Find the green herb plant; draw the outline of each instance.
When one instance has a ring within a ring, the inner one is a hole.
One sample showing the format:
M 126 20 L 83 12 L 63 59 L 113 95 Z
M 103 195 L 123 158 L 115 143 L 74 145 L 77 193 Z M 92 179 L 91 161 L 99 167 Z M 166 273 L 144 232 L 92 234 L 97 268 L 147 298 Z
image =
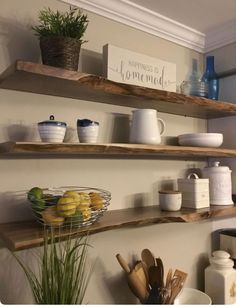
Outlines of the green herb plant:
M 41 254 L 36 255 L 38 264 L 38 272 L 33 271 L 18 255 L 14 254 L 16 259 L 22 268 L 26 276 L 32 291 L 34 298 L 36 304 L 82 304 L 84 297 L 91 275 L 93 266 L 88 267 L 87 263 L 88 237 L 83 237 L 74 239 L 70 236 L 65 242 L 60 241 L 58 242 L 54 231 L 52 227 L 50 230 L 45 230 L 44 243 L 43 250 Z
M 36 36 L 43 37 L 48 37 L 57 36 L 74 38 L 80 40 L 82 44 L 87 41 L 81 40 L 87 28 L 89 20 L 86 14 L 83 14 L 81 10 L 77 8 L 70 8 L 70 12 L 62 12 L 58 11 L 54 12 L 49 8 L 45 8 L 39 12 L 39 16 L 38 17 L 39 21 L 39 25 L 33 26 L 32 28 L 35 32 Z

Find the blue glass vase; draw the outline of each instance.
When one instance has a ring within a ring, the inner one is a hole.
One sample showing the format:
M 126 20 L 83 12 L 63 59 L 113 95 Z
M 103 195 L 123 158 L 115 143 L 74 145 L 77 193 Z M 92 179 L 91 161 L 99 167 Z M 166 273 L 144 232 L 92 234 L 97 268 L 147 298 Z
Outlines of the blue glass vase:
M 216 100 L 218 100 L 219 92 L 219 80 L 217 75 L 215 71 L 214 64 L 214 56 L 207 56 L 206 59 L 206 68 L 201 80 L 202 81 L 207 83 L 208 85 L 208 98 Z

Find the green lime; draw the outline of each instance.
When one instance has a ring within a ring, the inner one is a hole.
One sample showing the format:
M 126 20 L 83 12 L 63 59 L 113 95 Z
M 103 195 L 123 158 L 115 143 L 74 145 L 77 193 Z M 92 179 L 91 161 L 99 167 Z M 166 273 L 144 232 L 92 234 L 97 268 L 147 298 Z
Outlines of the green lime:
M 65 224 L 73 226 L 73 225 L 75 226 L 79 226 L 83 221 L 83 216 L 81 212 L 80 211 L 76 211 L 76 213 L 75 214 L 71 216 L 66 218 L 66 222 Z
M 41 188 L 37 187 L 33 187 L 28 193 L 28 199 L 31 201 L 38 200 L 42 198 L 43 196 L 43 190 Z

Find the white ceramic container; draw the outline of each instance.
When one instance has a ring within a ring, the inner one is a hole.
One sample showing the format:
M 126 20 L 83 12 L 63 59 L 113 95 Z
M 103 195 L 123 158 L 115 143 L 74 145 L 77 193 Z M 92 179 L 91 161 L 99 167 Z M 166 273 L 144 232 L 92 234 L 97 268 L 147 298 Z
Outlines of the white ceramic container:
M 177 191 L 167 190 L 169 191 L 159 191 L 159 201 L 160 209 L 164 211 L 177 211 L 181 209 L 182 200 L 182 196 L 181 192 Z
M 50 120 L 48 120 L 41 122 L 38 123 L 38 129 L 42 142 L 57 143 L 62 143 L 64 139 L 66 131 L 66 128 L 67 126 L 65 122 L 56 121 L 55 122 L 53 114 L 50 116 Z
M 212 257 L 210 257 L 210 265 L 205 270 L 205 291 L 212 299 L 213 304 L 219 304 L 223 305 L 228 304 L 236 304 L 236 270 L 233 268 L 234 264 L 233 260 L 230 259 L 230 254 L 221 250 L 217 251 L 213 252 Z
M 210 203 L 209 198 L 209 179 L 203 179 L 199 178 L 197 174 L 193 173 L 190 173 L 186 179 L 178 179 L 178 190 L 182 192 L 182 207 L 192 208 L 193 209 L 197 209 L 209 207 Z
M 207 147 L 218 147 L 222 145 L 223 141 L 223 134 L 219 133 L 194 133 L 190 134 L 186 134 L 180 135 L 178 137 L 178 141 L 180 145 L 184 146 L 188 146 Z
M 211 297 L 205 293 L 197 289 L 191 288 L 183 288 L 179 295 L 178 295 L 174 301 L 174 305 L 211 305 L 212 303 Z
M 232 171 L 226 166 L 220 166 L 220 162 L 215 161 L 217 162 L 213 162 L 212 167 L 207 167 L 202 170 L 203 177 L 205 178 L 209 178 L 210 200 L 210 204 L 213 205 L 231 205 L 233 204 L 232 197 L 232 190 L 231 173 Z
M 87 119 L 78 120 L 80 119 L 77 120 L 77 129 L 79 141 L 82 143 L 96 143 L 98 138 L 99 128 L 99 124 L 98 122 Z
M 161 135 L 164 133 L 165 129 L 165 123 L 162 119 L 158 118 L 157 117 L 157 111 L 153 109 L 138 109 L 132 111 L 133 115 L 132 116 L 131 128 L 130 133 L 130 143 L 153 144 L 160 144 L 161 142 Z M 160 124 L 160 129 L 159 127 Z

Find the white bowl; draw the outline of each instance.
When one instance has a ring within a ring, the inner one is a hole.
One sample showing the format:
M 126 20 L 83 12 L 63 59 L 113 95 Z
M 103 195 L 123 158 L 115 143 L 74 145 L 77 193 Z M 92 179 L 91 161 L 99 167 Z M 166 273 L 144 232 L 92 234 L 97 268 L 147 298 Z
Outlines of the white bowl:
M 174 301 L 174 304 L 177 305 L 210 305 L 212 304 L 212 300 L 211 299 L 208 295 L 201 291 L 193 288 L 183 288 L 179 295 L 178 295 Z
M 207 147 L 218 147 L 222 145 L 223 141 L 223 134 L 219 133 L 194 133 L 190 134 L 186 134 L 180 135 L 178 137 L 178 141 L 180 145 L 184 146 L 188 146 Z

